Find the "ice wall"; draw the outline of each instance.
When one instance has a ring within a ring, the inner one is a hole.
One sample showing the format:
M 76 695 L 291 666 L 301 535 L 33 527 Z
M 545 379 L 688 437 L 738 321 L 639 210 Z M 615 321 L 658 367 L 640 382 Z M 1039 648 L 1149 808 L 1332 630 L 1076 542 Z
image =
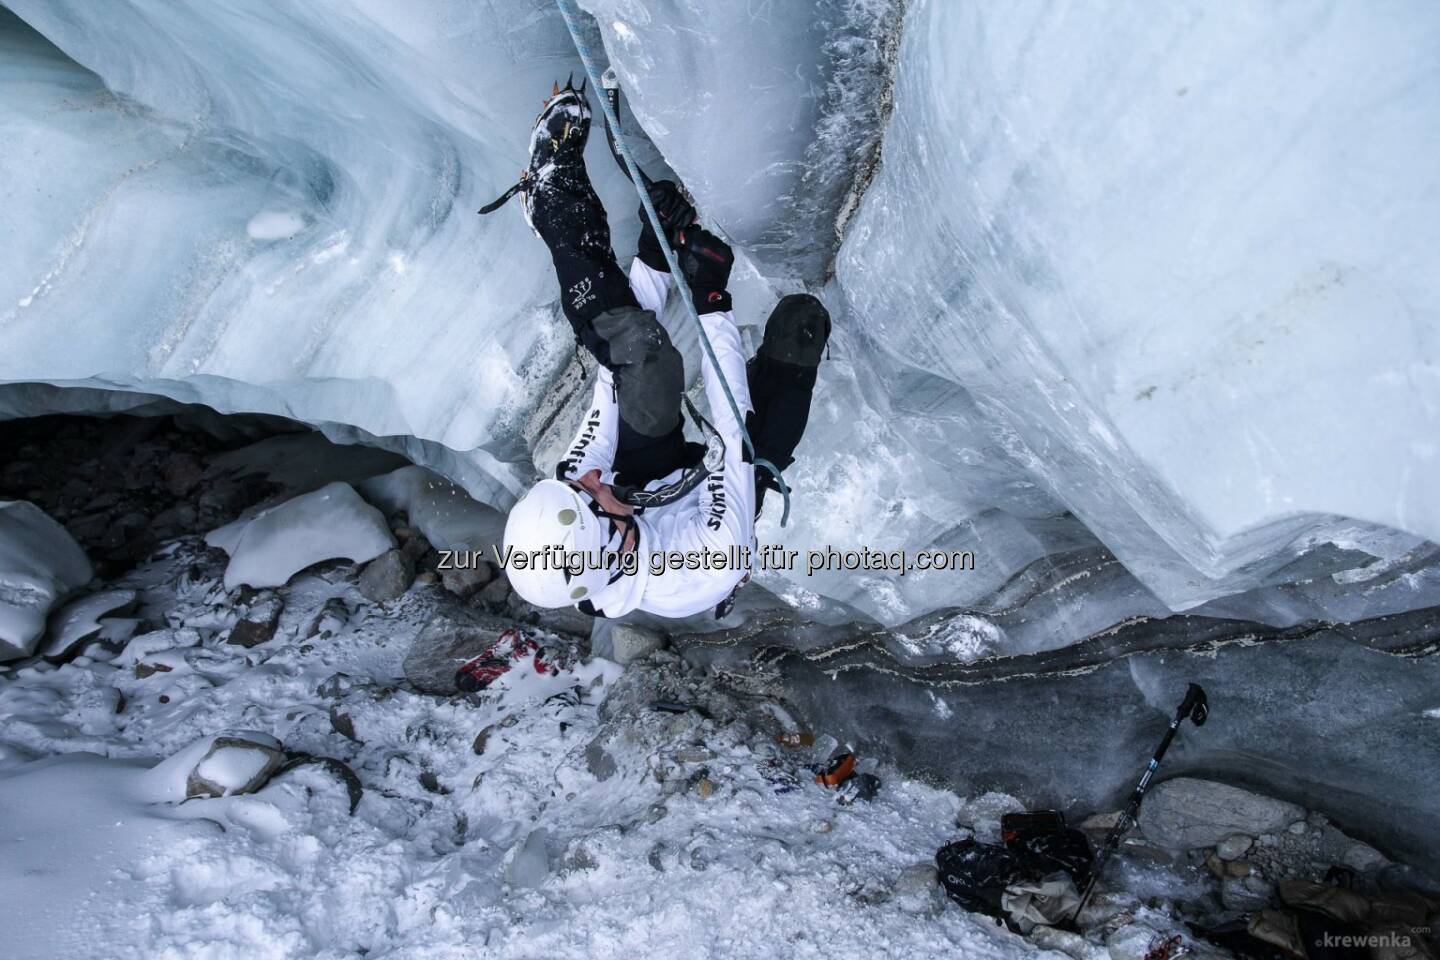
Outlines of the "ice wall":
M 910 5 L 882 167 L 846 240 L 837 271 L 854 326 L 866 343 L 908 365 L 964 386 L 1025 467 L 1172 606 L 1184 607 L 1267 577 L 1315 544 L 1332 540 L 1383 555 L 1411 547 L 1374 524 L 1440 540 L 1440 450 L 1432 441 L 1440 422 L 1440 269 L 1440 170 L 1430 161 L 1440 143 L 1440 74 L 1433 69 L 1440 9 L 1415 2 L 1244 7 L 1175 2 L 1139 15 L 1129 5 L 968 4 L 918 0 Z
M 52 3 L 15 0 L 12 8 L 66 52 L 45 44 L 1 10 L 0 117 L 7 148 L 0 156 L 0 211 L 8 250 L 0 269 L 0 379 L 137 390 L 231 410 L 277 413 L 313 423 L 349 426 L 370 437 L 411 436 L 466 452 L 479 493 L 501 498 L 519 485 L 525 455 L 510 424 L 568 351 L 569 334 L 556 323 L 547 257 L 514 208 L 482 221 L 473 211 L 513 182 L 525 161 L 529 125 L 554 76 L 573 69 L 573 50 L 546 3 L 512 4 L 502 20 L 489 5 L 301 4 Z M 607 192 L 619 176 L 602 167 L 597 178 Z

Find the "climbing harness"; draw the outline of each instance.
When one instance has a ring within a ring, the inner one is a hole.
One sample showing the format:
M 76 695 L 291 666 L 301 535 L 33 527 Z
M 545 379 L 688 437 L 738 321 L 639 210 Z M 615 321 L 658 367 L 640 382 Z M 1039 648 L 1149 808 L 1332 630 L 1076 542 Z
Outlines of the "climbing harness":
M 783 497 L 782 528 L 788 520 L 790 505 L 790 490 L 779 469 L 767 459 L 756 457 L 743 415 L 720 366 L 712 345 L 702 323 L 675 253 L 671 246 L 646 188 L 648 179 L 638 167 L 625 142 L 611 96 L 601 96 L 600 101 L 607 126 L 612 133 L 611 141 L 640 197 L 642 205 L 669 267 L 684 306 L 698 330 L 700 342 L 714 370 L 740 430 L 745 453 L 755 468 L 764 470 L 773 476 Z M 584 67 L 588 82 L 598 89 L 605 88 L 588 45 L 583 38 L 578 23 L 578 15 L 573 0 L 555 0 Z

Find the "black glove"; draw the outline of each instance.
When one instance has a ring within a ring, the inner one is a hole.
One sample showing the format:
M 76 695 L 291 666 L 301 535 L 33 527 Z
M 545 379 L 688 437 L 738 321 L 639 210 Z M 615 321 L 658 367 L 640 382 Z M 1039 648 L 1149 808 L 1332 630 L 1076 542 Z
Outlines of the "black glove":
M 648 188 L 649 195 L 666 236 L 673 248 L 679 248 L 684 231 L 696 222 L 696 211 L 673 181 L 664 180 L 651 183 Z M 637 256 L 648 266 L 658 271 L 670 272 L 647 214 L 642 204 L 639 215 L 642 225 L 642 229 L 637 249 Z
M 733 251 L 725 242 L 697 225 L 684 230 L 685 241 L 677 250 L 678 259 L 684 276 L 690 288 L 699 314 L 731 310 L 731 300 L 726 288 L 734 261 Z

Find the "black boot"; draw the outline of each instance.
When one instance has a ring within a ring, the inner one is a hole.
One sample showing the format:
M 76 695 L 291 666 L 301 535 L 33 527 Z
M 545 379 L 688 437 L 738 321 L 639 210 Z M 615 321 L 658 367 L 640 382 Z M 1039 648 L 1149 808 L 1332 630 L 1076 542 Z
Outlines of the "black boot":
M 804 435 L 818 370 L 831 332 L 831 319 L 825 307 L 812 295 L 799 294 L 782 297 L 767 322 L 762 343 L 746 368 L 753 410 L 747 417 L 747 425 L 757 458 L 768 460 L 782 471 L 794 462 L 794 452 Z M 776 481 L 765 470 L 756 470 L 756 512 L 758 517 L 767 489 L 779 489 Z
M 568 81 L 563 89 L 557 85 L 534 125 L 531 141 L 531 162 L 520 184 L 526 220 L 550 250 L 560 287 L 562 308 L 578 339 L 605 363 L 593 325 L 595 318 L 605 311 L 623 307 L 639 307 L 614 256 L 605 211 L 589 179 L 583 158 L 593 116 L 583 86 L 577 90 Z

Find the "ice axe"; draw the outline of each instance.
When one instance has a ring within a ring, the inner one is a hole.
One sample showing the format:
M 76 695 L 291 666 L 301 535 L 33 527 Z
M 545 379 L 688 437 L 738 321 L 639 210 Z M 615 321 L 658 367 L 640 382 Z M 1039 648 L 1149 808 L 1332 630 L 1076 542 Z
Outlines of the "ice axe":
M 620 120 L 621 87 L 613 66 L 607 68 L 600 81 L 606 98 L 616 119 L 617 127 Z M 617 143 L 620 130 L 611 128 L 608 119 L 605 120 L 607 140 L 614 160 L 628 180 L 630 175 Z M 649 187 L 652 181 L 650 177 L 636 165 L 644 186 Z
M 1092 865 L 1089 877 L 1070 922 L 1076 922 L 1093 892 L 1106 864 L 1120 844 L 1121 838 L 1136 824 L 1141 804 L 1157 769 L 1182 723 L 1189 718 L 1196 727 L 1203 726 L 1208 717 L 1208 700 L 1204 690 L 1198 684 L 1189 683 L 1184 698 L 1177 708 L 1167 730 L 1149 762 L 1131 796 L 1126 808 L 1108 834 Z

